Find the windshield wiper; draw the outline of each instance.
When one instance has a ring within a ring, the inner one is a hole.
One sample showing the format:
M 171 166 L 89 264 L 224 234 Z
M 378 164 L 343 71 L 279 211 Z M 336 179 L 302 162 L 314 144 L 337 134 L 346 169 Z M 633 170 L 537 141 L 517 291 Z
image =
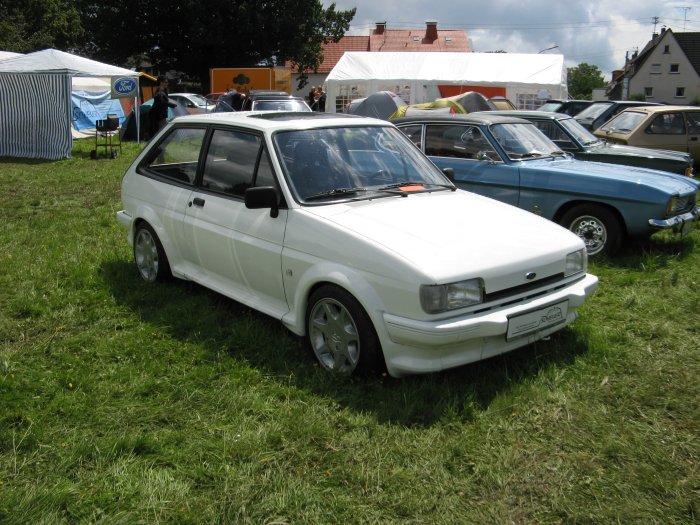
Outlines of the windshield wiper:
M 376 191 L 388 191 L 405 187 L 412 186 L 435 186 L 449 189 L 454 192 L 457 188 L 453 185 L 426 182 L 414 181 L 403 181 L 399 182 L 377 188 Z
M 554 157 L 563 157 L 567 156 L 567 153 L 563 151 L 559 150 L 558 150 L 550 152 L 552 153 L 549 154 Z
M 533 152 L 529 152 L 521 155 L 521 158 L 532 158 L 539 157 L 543 156 L 543 153 L 534 151 Z
M 368 191 L 367 188 L 361 187 L 356 187 L 352 188 L 337 188 L 321 192 L 305 197 L 306 201 L 316 200 L 328 197 L 340 196 L 345 195 Z

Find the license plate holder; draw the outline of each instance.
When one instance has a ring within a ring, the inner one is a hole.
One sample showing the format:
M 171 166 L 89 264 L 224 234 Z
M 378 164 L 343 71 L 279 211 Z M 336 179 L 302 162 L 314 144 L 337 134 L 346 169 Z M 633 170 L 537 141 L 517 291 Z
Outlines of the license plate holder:
M 564 300 L 547 306 L 509 317 L 506 339 L 509 340 L 524 336 L 556 325 L 566 321 L 568 312 L 568 300 Z

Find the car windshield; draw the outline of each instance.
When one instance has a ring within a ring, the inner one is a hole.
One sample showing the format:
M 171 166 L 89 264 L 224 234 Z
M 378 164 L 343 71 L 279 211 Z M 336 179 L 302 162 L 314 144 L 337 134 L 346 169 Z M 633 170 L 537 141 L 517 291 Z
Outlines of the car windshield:
M 502 124 L 494 124 L 489 127 L 491 132 L 511 160 L 520 160 L 547 157 L 550 156 L 565 156 L 566 154 L 548 138 L 532 123 L 506 123 Z
M 261 100 L 253 102 L 252 109 L 256 111 L 292 111 L 310 112 L 311 110 L 307 104 L 304 101 L 291 99 L 283 99 L 281 100 Z
M 646 117 L 646 113 L 631 111 L 624 111 L 614 117 L 599 129 L 599 131 L 608 132 L 629 133 L 639 125 Z
M 208 102 L 207 101 L 203 96 L 195 94 L 189 96 L 189 98 L 195 105 L 200 106 L 206 106 Z
M 576 141 L 585 146 L 591 146 L 602 142 L 601 140 L 581 125 L 578 121 L 573 118 L 559 119 L 559 121 L 562 126 Z
M 560 102 L 547 102 L 542 106 L 538 109 L 539 111 L 550 112 L 556 112 L 561 108 L 563 104 Z
M 275 146 L 290 188 L 301 203 L 326 204 L 342 199 L 358 200 L 399 195 L 404 196 L 414 192 L 454 189 L 450 181 L 396 128 L 383 126 L 362 126 L 278 132 L 274 138 Z
M 584 109 L 576 115 L 576 119 L 594 119 L 601 115 L 605 111 L 613 104 L 611 103 L 594 103 Z

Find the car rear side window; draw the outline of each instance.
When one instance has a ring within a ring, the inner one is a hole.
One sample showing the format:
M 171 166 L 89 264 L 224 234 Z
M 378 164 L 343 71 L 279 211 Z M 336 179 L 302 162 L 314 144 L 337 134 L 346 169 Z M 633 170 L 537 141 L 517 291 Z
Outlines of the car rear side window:
M 185 184 L 193 184 L 196 176 L 199 156 L 206 131 L 204 128 L 174 128 L 152 151 L 141 166 L 148 174 L 153 174 Z
M 666 113 L 658 115 L 655 117 L 647 129 L 645 133 L 652 134 L 679 135 L 685 134 L 685 126 L 683 114 L 679 112 L 677 113 Z
M 422 125 L 406 125 L 399 128 L 418 148 L 421 148 L 422 136 Z
M 202 187 L 214 191 L 242 197 L 246 189 L 255 185 L 272 185 L 274 181 L 268 157 L 265 152 L 260 152 L 263 144 L 260 136 L 237 131 L 215 130 L 210 143 L 203 172 Z M 260 172 L 259 178 L 263 179 L 256 184 L 256 170 Z M 260 167 L 258 160 L 261 156 Z
M 686 113 L 686 117 L 688 122 L 688 130 L 689 134 L 700 134 L 700 112 L 691 111 Z

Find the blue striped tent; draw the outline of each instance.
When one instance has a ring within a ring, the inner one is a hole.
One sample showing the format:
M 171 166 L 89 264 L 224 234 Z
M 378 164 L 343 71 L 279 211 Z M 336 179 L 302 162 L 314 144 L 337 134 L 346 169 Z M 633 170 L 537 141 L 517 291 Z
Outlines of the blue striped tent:
M 138 73 L 53 49 L 40 51 L 7 59 L 0 61 L 0 157 L 17 157 L 47 159 L 70 158 L 72 143 L 71 123 L 72 119 L 71 89 L 73 77 L 129 77 L 138 81 Z

